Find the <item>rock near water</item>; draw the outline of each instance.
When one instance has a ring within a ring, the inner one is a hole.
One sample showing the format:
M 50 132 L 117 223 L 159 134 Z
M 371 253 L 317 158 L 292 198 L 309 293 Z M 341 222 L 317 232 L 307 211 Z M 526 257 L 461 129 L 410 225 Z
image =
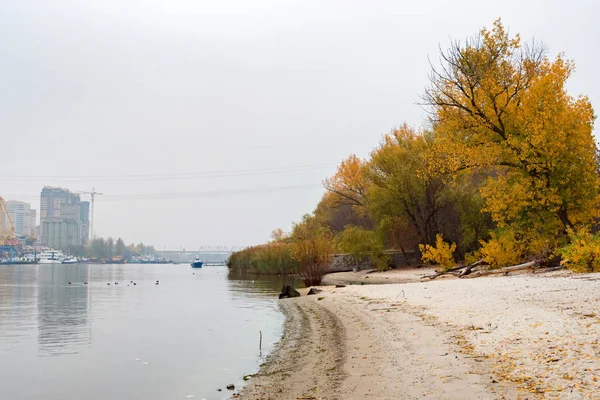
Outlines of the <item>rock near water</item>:
M 279 299 L 290 298 L 296 297 L 300 297 L 300 293 L 291 286 L 289 285 L 284 285 L 282 289 L 282 291 L 279 295 Z
M 307 295 L 314 295 L 322 292 L 322 290 L 314 288 L 310 288 L 309 293 L 308 291 Z

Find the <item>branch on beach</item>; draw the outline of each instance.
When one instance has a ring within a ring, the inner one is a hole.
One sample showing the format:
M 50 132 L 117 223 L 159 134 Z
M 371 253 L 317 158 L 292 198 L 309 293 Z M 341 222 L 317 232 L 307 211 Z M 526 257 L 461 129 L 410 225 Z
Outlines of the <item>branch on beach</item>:
M 530 269 L 533 270 L 541 265 L 546 260 L 536 260 L 513 266 L 508 267 L 489 270 L 480 270 L 472 277 L 485 276 L 495 274 L 508 274 L 512 272 Z
M 484 260 L 480 260 L 476 262 L 465 266 L 466 265 L 461 265 L 445 270 L 440 271 L 433 275 L 426 275 L 421 278 L 423 279 L 427 278 L 432 280 L 447 274 L 451 274 L 457 276 L 464 276 L 470 274 L 473 270 L 475 268 L 486 264 Z
M 487 264 L 486 263 L 484 260 L 479 260 L 467 266 L 467 267 L 460 271 L 460 277 L 468 275 L 473 271 L 473 269 Z
M 562 267 L 548 266 L 550 260 L 544 259 L 539 259 L 528 262 L 508 267 L 493 269 L 488 269 L 489 265 L 484 260 L 480 260 L 466 266 L 462 265 L 446 270 L 437 272 L 436 274 L 423 276 L 422 279 L 428 279 L 432 280 L 444 275 L 453 275 L 460 278 L 467 277 L 477 277 L 498 274 L 504 274 L 506 275 L 512 272 L 520 271 L 530 269 L 534 272 L 537 268 L 550 267 L 545 271 L 553 271 L 561 268 Z

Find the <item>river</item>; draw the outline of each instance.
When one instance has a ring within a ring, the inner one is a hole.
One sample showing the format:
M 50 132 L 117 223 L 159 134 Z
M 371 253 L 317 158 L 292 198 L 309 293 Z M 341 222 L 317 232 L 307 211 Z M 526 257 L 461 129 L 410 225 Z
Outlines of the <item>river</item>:
M 243 376 L 254 372 L 282 334 L 283 317 L 278 309 L 276 295 L 280 282 L 230 278 L 225 267 L 209 267 L 193 269 L 186 265 L 58 265 L 0 266 L 0 399 L 23 400 L 43 399 L 58 400 L 82 399 L 95 400 L 118 399 L 170 400 L 175 399 L 225 399 L 232 395 L 225 387 L 232 382 L 238 389 L 243 383 Z M 262 355 L 259 349 L 259 335 L 262 330 Z

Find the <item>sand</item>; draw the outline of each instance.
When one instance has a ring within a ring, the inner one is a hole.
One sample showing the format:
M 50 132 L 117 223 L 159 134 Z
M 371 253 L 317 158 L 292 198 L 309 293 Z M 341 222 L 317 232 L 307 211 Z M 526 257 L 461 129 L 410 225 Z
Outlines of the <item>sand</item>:
M 435 268 L 431 267 L 421 267 L 419 268 L 412 268 L 394 269 L 384 272 L 376 272 L 376 270 L 364 270 L 357 272 L 344 272 L 329 274 L 324 277 L 323 281 L 323 285 L 350 284 L 379 284 L 406 283 L 421 282 L 421 278 L 425 275 L 431 275 L 435 274 Z
M 243 399 L 427 399 L 600 398 L 600 310 L 600 275 L 573 275 L 565 273 L 548 275 L 532 274 L 503 277 L 447 280 L 385 285 L 354 285 L 343 288 L 326 287 L 320 295 L 282 300 L 281 304 L 288 317 L 284 338 L 261 371 L 241 393 Z

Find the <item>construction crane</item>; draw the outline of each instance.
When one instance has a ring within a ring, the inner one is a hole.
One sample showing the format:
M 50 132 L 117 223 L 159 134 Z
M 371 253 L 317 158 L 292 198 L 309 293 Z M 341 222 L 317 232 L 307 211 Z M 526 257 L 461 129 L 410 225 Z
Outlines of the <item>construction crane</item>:
M 15 237 L 14 234 L 14 227 L 9 215 L 4 199 L 0 196 L 0 246 L 13 243 L 12 242 Z
M 96 192 L 94 187 L 91 192 L 83 191 L 78 192 L 76 193 L 83 194 L 89 194 L 91 197 L 91 204 L 90 231 L 90 240 L 92 240 L 95 238 L 94 227 L 94 207 L 95 195 L 103 195 L 103 193 L 97 192 Z

